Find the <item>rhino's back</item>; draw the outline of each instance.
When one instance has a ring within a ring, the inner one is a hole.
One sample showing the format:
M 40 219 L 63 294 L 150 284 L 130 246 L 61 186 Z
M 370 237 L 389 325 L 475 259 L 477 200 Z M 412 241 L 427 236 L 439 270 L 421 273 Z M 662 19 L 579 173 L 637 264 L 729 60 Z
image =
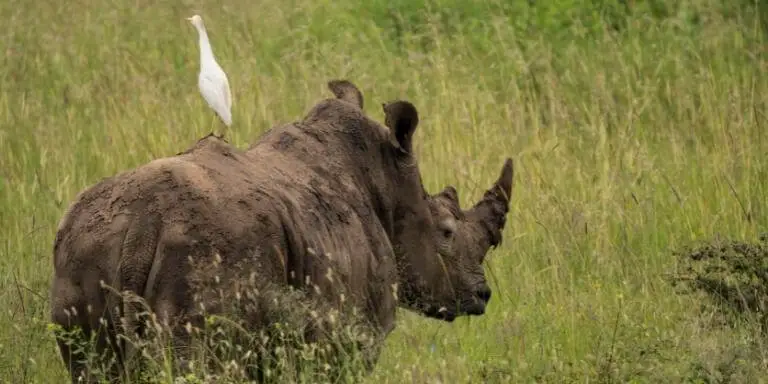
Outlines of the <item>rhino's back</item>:
M 86 265 L 108 269 L 114 269 L 129 230 L 141 232 L 144 236 L 159 236 L 159 231 L 188 233 L 212 227 L 228 229 L 237 233 L 239 225 L 244 225 L 243 204 L 231 204 L 241 200 L 237 195 L 247 182 L 247 178 L 238 179 L 231 176 L 233 170 L 222 172 L 226 168 L 221 166 L 206 167 L 194 161 L 188 153 L 178 156 L 158 159 L 136 168 L 105 179 L 83 190 L 74 200 L 60 222 L 54 247 L 56 269 L 81 269 Z

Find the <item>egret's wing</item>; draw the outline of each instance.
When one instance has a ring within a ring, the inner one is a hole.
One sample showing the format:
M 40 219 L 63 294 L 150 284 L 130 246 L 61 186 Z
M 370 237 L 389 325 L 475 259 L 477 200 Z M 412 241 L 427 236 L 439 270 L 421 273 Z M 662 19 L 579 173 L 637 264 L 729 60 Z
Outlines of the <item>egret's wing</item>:
M 232 109 L 231 108 L 233 101 L 232 96 L 227 77 L 224 74 L 223 79 L 223 88 L 222 93 L 224 97 L 224 101 L 227 107 L 227 108 Z
M 228 126 L 231 122 L 231 111 L 227 101 L 228 93 L 222 93 L 221 78 L 218 79 L 212 76 L 204 74 L 200 78 L 200 90 L 204 98 L 212 109 L 218 114 Z

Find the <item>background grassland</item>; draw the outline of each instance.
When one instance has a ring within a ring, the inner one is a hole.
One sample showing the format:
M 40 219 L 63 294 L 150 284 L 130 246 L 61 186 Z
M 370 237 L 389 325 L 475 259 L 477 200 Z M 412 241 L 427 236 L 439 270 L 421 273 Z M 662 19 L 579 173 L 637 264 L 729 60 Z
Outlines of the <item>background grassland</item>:
M 148 1 L 27 0 L 0 4 L 0 227 L 0 382 L 63 382 L 65 372 L 46 326 L 52 243 L 59 218 L 78 191 L 106 177 L 157 158 L 182 151 L 211 130 L 211 113 L 197 91 L 198 52 L 196 32 L 184 18 L 198 11 L 206 22 L 218 60 L 228 74 L 234 94 L 232 142 L 242 148 L 271 126 L 299 118 L 317 101 L 330 95 L 324 85 L 331 78 L 349 78 L 363 89 L 368 113 L 381 120 L 381 101 L 404 97 L 417 105 L 422 118 L 416 140 L 424 182 L 432 193 L 449 184 L 456 185 L 464 205 L 476 200 L 492 182 L 507 155 L 517 160 L 514 198 L 503 245 L 492 253 L 487 269 L 495 293 L 486 316 L 442 324 L 403 311 L 370 382 L 535 382 L 685 382 L 764 382 L 768 350 L 749 322 L 733 328 L 710 328 L 693 298 L 676 295 L 665 279 L 675 266 L 671 251 L 689 242 L 719 236 L 752 240 L 768 225 L 768 137 L 766 115 L 768 81 L 762 13 L 748 2 L 696 0 L 630 2 L 558 0 L 534 6 L 522 1 L 390 0 L 350 1 L 262 0 L 152 2 Z

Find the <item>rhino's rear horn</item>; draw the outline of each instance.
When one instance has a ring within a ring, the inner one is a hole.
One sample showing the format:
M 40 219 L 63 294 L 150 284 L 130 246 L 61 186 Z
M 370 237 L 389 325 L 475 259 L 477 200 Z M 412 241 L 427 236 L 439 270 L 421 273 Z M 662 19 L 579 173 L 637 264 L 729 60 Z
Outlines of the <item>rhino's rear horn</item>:
M 332 93 L 336 96 L 336 98 L 347 102 L 356 106 L 361 109 L 363 108 L 363 96 L 361 92 L 354 84 L 347 80 L 331 80 L 327 84 Z
M 440 193 L 442 195 L 448 198 L 457 203 L 459 202 L 458 193 L 455 187 L 450 185 L 444 188 Z

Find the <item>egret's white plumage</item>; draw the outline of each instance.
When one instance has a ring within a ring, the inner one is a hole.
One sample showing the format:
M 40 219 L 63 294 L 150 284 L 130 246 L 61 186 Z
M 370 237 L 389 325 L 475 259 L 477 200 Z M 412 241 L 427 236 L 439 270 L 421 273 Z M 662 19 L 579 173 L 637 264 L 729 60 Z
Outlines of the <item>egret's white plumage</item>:
M 209 39 L 202 18 L 198 15 L 194 15 L 188 19 L 197 30 L 199 37 L 200 59 L 200 69 L 198 83 L 199 89 L 203 97 L 211 108 L 217 113 L 226 126 L 230 126 L 232 122 L 231 110 L 232 102 L 232 97 L 227 76 L 216 61 L 214 57 Z

